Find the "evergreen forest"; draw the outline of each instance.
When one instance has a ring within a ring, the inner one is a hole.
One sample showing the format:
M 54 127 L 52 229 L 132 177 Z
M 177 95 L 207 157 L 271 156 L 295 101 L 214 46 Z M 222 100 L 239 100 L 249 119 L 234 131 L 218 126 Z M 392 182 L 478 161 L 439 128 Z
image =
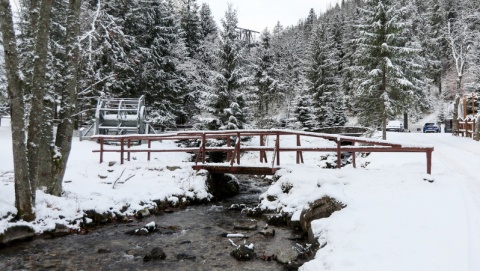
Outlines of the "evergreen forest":
M 254 40 L 247 42 L 241 38 L 238 12 L 230 4 L 218 25 L 208 4 L 198 4 L 196 0 L 92 0 L 86 1 L 18 0 L 13 13 L 9 0 L 0 0 L 0 106 L 10 110 L 14 143 L 16 198 L 19 219 L 33 220 L 34 188 L 45 185 L 47 193 L 59 195 L 69 153 L 73 130 L 92 119 L 98 98 L 132 98 L 145 97 L 150 122 L 161 130 L 186 125 L 199 129 L 239 129 L 283 127 L 300 130 L 349 125 L 359 125 L 383 130 L 383 138 L 387 121 L 407 116 L 415 122 L 427 113 L 438 112 L 440 121 L 451 114 L 448 109 L 458 95 L 480 91 L 480 0 L 345 0 L 321 14 L 316 14 L 313 7 L 296 25 L 284 26 L 280 20 L 273 29 L 252 29 L 258 32 Z
M 415 120 L 440 105 L 442 113 L 457 93 L 474 92 L 479 90 L 479 40 L 480 1 L 470 0 L 399 0 L 345 0 L 321 14 L 315 14 L 313 7 L 305 18 L 299 18 L 298 25 L 284 26 L 279 21 L 273 29 L 260 29 L 255 41 L 248 44 L 239 39 L 237 11 L 230 6 L 221 20 L 221 25 L 217 25 L 207 4 L 200 5 L 194 0 L 158 0 L 152 1 L 120 0 L 82 1 L 78 42 L 79 56 L 75 96 L 77 119 L 81 122 L 91 119 L 98 97 L 138 97 L 145 95 L 151 121 L 158 127 L 167 128 L 188 124 L 200 129 L 218 129 L 269 128 L 284 125 L 296 129 L 309 129 L 328 126 L 344 126 L 351 117 L 360 125 L 379 128 L 388 120 L 402 117 L 405 113 Z M 49 36 L 45 95 L 50 99 L 47 106 L 52 108 L 52 118 L 58 118 L 58 107 L 63 97 L 62 91 L 66 83 L 64 56 L 68 5 L 65 1 L 53 1 L 51 23 Z M 27 26 L 32 15 L 30 1 L 21 1 L 18 39 L 21 70 L 26 77 L 33 76 L 32 53 L 32 35 Z M 2 100 L 7 103 L 6 78 L 2 64 L 0 79 Z

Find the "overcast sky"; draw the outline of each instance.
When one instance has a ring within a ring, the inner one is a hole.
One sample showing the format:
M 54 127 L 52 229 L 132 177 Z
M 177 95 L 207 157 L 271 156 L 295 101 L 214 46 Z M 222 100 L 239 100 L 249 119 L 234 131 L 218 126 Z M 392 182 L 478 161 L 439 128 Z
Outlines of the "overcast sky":
M 199 7 L 203 3 L 209 4 L 213 15 L 217 23 L 223 18 L 229 2 L 231 2 L 237 11 L 239 22 L 238 27 L 254 30 L 260 32 L 267 27 L 271 31 L 278 21 L 285 27 L 296 24 L 299 19 L 306 18 L 311 8 L 314 9 L 317 15 L 325 11 L 327 7 L 335 5 L 340 0 L 198 0 Z

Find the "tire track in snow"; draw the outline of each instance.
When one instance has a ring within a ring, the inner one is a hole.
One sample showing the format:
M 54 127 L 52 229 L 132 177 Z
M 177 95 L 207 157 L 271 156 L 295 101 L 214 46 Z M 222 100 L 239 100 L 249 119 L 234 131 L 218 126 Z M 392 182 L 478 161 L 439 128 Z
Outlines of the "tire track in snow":
M 420 134 L 410 134 L 406 137 L 411 142 L 433 145 L 435 149 L 433 153 L 433 167 L 437 167 L 441 168 L 439 175 L 445 175 L 444 178 L 449 178 L 452 172 L 465 177 L 452 181 L 459 185 L 454 185 L 458 194 L 458 198 L 462 200 L 465 210 L 465 216 L 467 228 L 465 237 L 469 246 L 468 260 L 469 270 L 474 271 L 480 270 L 480 206 L 480 175 L 478 165 L 474 164 L 475 161 L 480 161 L 480 143 L 464 138 L 447 138 L 451 135 L 439 134 L 432 135 Z M 435 166 L 435 162 L 440 163 Z

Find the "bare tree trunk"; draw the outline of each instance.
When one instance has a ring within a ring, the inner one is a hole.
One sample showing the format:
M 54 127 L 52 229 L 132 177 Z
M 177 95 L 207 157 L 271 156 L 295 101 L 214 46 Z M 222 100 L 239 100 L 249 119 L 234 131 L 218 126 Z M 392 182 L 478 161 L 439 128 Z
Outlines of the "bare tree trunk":
M 40 162 L 39 150 L 42 143 L 42 139 L 43 135 L 42 131 L 42 127 L 44 123 L 44 103 L 43 103 L 46 91 L 46 70 L 48 50 L 48 45 L 51 17 L 51 12 L 53 0 L 43 0 L 40 7 L 40 11 L 38 21 L 38 29 L 36 32 L 35 49 L 35 53 L 32 89 L 32 98 L 31 107 L 28 130 L 28 157 L 30 177 L 31 186 L 34 191 L 36 190 L 36 186 L 39 179 L 39 168 L 44 166 L 48 167 L 48 165 L 41 165 Z
M 23 82 L 20 76 L 19 62 L 11 8 L 9 0 L 0 0 L 0 24 L 3 37 L 5 57 L 5 64 L 8 83 L 8 89 L 9 101 L 11 112 L 11 122 L 14 164 L 15 188 L 15 206 L 17 209 L 17 218 L 27 221 L 31 221 L 35 219 L 34 206 L 34 191 L 30 184 L 25 133 L 25 126 L 24 117 L 25 111 L 23 87 Z
M 55 145 L 61 155 L 55 157 L 54 164 L 54 184 L 52 194 L 56 195 L 60 195 L 62 191 L 62 183 L 71 148 L 73 129 L 73 120 L 72 116 L 75 112 L 77 79 L 78 69 L 79 49 L 78 38 L 80 30 L 80 25 L 79 20 L 82 0 L 69 0 L 68 16 L 67 21 L 66 54 L 67 59 L 66 82 L 65 92 L 61 103 L 60 118 L 60 123 L 57 130 Z

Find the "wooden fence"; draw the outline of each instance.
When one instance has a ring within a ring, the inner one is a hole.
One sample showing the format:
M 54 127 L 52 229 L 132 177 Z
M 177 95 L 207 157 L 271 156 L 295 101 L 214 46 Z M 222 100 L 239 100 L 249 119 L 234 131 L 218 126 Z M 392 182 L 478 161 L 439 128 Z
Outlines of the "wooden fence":
M 332 152 L 337 154 L 337 167 L 341 169 L 341 153 L 352 153 L 352 167 L 356 168 L 356 153 L 385 152 L 401 152 L 426 153 L 427 174 L 431 174 L 432 164 L 432 153 L 434 148 L 430 146 L 407 145 L 379 140 L 357 137 L 288 130 L 274 129 L 270 130 L 238 130 L 216 131 L 189 131 L 173 133 L 149 135 L 98 135 L 91 137 L 99 142 L 100 149 L 92 151 L 100 153 L 100 163 L 103 162 L 104 153 L 109 152 L 119 153 L 121 164 L 125 160 L 129 161 L 131 153 L 146 153 L 149 161 L 152 153 L 165 152 L 191 152 L 197 154 L 195 164 L 196 168 L 200 168 L 198 163 L 206 164 L 206 154 L 210 152 L 225 152 L 230 166 L 241 164 L 241 152 L 259 152 L 259 161 L 268 163 L 266 152 L 274 152 L 272 166 L 281 166 L 280 152 L 296 152 L 296 164 L 303 163 L 303 152 Z M 151 145 L 152 141 L 169 140 L 193 140 L 200 140 L 200 147 L 154 149 Z M 302 146 L 301 141 L 306 138 L 321 138 L 336 142 L 336 147 L 312 146 Z M 281 136 L 296 136 L 296 146 L 280 146 Z M 208 139 L 225 139 L 227 145 L 216 147 L 208 147 L 206 143 Z M 240 144 L 242 138 L 259 137 L 259 146 L 244 145 Z M 275 137 L 275 146 L 265 146 L 265 139 L 268 135 Z M 131 149 L 132 142 L 146 142 L 147 148 L 140 148 Z M 115 148 L 105 148 L 107 142 L 116 143 Z M 231 142 L 235 142 L 232 146 Z

